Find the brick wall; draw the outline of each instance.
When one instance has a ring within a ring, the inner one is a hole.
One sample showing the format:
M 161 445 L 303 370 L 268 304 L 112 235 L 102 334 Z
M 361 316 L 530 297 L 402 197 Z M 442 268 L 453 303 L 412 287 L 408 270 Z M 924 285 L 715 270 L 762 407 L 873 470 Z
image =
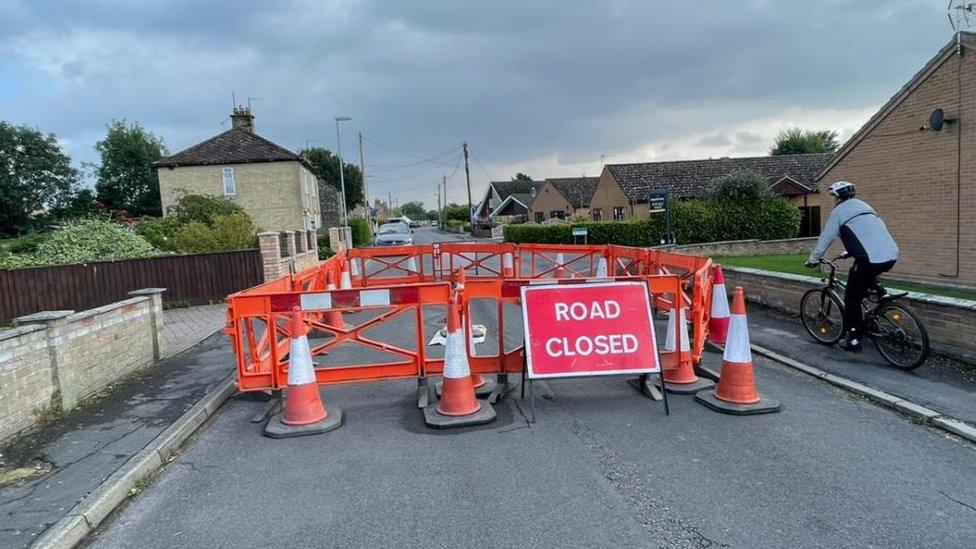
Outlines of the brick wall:
M 976 283 L 976 216 L 970 215 L 976 205 L 976 155 L 972 152 L 976 146 L 976 133 L 967 116 L 976 110 L 976 45 L 972 38 L 963 37 L 965 54 L 960 57 L 952 48 L 934 64 L 930 73 L 910 88 L 902 101 L 881 117 L 880 122 L 826 173 L 820 182 L 822 187 L 838 180 L 850 180 L 857 185 L 858 195 L 872 205 L 884 219 L 901 249 L 901 257 L 893 273 L 946 281 Z M 942 131 L 918 131 L 934 108 L 943 108 L 947 118 L 961 118 L 961 123 L 947 124 Z M 834 205 L 825 192 L 816 197 L 822 208 L 824 222 Z M 961 233 L 957 278 L 957 225 Z M 961 193 L 957 183 L 957 174 L 961 181 Z
M 549 219 L 551 211 L 563 211 L 566 219 L 571 218 L 576 212 L 575 208 L 555 189 L 551 182 L 545 182 L 539 189 L 535 198 L 530 207 L 529 214 L 529 220 L 535 220 L 537 211 L 543 214 L 544 219 Z M 585 209 L 582 213 L 589 214 L 589 209 Z
M 67 410 L 109 384 L 159 360 L 159 346 L 163 322 L 161 288 L 134 291 L 130 299 L 85 311 L 47 311 L 17 318 L 18 327 L 0 331 L 0 443 L 37 424 L 37 413 L 46 410 Z
M 696 256 L 709 257 L 720 255 L 729 256 L 763 255 L 786 254 L 809 253 L 818 239 L 814 238 L 800 238 L 773 240 L 750 240 L 728 241 L 672 246 L 663 246 L 655 248 Z
M 263 232 L 259 234 L 259 246 L 264 274 L 264 281 L 268 282 L 318 265 L 318 247 L 316 230 L 302 231 Z
M 915 293 L 911 293 L 905 300 L 907 305 L 921 315 L 927 329 L 933 350 L 970 362 L 976 361 L 976 340 L 973 336 L 973 330 L 976 325 L 976 302 Z M 742 286 L 748 301 L 797 316 L 801 297 L 807 290 L 821 286 L 818 278 L 770 272 L 738 267 L 723 267 L 727 290 L 731 293 L 735 286 Z

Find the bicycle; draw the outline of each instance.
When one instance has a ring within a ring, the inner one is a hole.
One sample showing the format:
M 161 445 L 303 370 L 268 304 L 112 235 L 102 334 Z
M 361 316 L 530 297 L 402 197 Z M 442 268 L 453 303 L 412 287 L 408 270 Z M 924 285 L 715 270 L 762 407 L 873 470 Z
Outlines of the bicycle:
M 875 342 L 882 357 L 894 367 L 904 370 L 913 370 L 922 365 L 928 356 L 930 349 L 927 331 L 920 317 L 911 308 L 895 302 L 908 294 L 905 292 L 889 294 L 880 284 L 870 290 L 863 304 L 866 336 Z M 800 304 L 800 316 L 805 329 L 817 342 L 827 345 L 834 345 L 846 331 L 844 324 L 844 304 L 837 291 L 846 289 L 846 284 L 836 277 L 837 266 L 835 261 L 848 258 L 845 253 L 831 260 L 822 259 L 821 263 L 829 268 L 822 280 L 824 287 L 812 289 L 803 294 Z

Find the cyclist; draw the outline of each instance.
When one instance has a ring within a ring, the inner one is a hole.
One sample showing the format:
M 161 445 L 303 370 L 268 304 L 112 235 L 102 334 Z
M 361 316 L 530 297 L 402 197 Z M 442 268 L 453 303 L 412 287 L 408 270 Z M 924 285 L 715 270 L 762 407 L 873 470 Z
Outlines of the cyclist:
M 837 181 L 830 186 L 828 192 L 835 199 L 835 206 L 805 266 L 813 268 L 817 266 L 829 246 L 839 236 L 846 250 L 845 255 L 854 257 L 854 263 L 849 272 L 844 299 L 844 321 L 848 330 L 846 340 L 839 343 L 842 349 L 853 352 L 861 352 L 864 327 L 862 303 L 870 288 L 879 288 L 877 276 L 888 271 L 894 266 L 899 256 L 899 250 L 883 221 L 867 203 L 855 197 L 855 185 L 847 181 Z

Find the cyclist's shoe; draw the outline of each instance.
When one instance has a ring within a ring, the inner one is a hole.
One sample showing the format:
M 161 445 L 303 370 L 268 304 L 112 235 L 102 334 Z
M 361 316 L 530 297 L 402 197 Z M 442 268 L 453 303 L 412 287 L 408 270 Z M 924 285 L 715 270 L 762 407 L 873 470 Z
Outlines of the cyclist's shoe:
M 850 339 L 848 340 L 844 340 L 839 343 L 838 347 L 847 352 L 859 353 L 863 350 L 863 346 L 859 339 Z

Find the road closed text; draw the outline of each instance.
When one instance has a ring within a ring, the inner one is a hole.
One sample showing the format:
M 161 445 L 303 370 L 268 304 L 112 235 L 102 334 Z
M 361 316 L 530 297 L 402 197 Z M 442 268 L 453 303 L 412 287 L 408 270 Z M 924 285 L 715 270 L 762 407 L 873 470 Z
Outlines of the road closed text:
M 550 377 L 657 371 L 656 349 L 649 309 L 647 286 L 643 283 L 619 282 L 529 287 L 523 287 L 523 303 L 528 353 L 527 360 L 530 375 L 536 377 Z

